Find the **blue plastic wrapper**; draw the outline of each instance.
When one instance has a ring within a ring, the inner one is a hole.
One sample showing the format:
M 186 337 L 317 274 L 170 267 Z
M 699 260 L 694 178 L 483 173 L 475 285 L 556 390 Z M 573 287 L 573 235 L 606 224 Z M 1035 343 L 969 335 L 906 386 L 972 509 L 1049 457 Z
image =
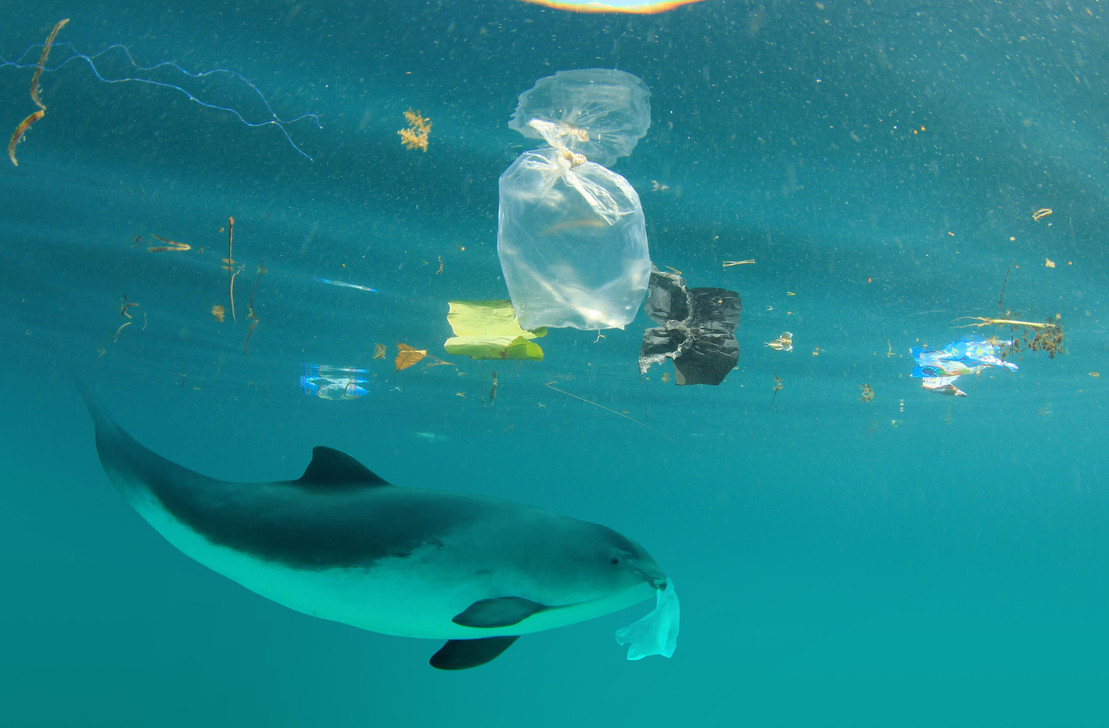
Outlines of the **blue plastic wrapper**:
M 368 393 L 364 385 L 368 384 L 368 371 L 363 369 L 306 363 L 299 383 L 302 390 L 307 396 L 330 400 L 346 400 L 359 398 Z
M 1000 355 L 1001 348 L 1012 345 L 1012 341 L 989 340 L 974 336 L 967 336 L 940 349 L 926 349 L 922 346 L 914 347 L 910 350 L 916 364 L 910 376 L 923 378 L 923 387 L 938 393 L 966 397 L 965 393 L 953 384 L 959 377 L 968 374 L 976 374 L 989 367 L 998 367 L 1013 371 L 1018 369 L 1017 365 L 1003 360 Z

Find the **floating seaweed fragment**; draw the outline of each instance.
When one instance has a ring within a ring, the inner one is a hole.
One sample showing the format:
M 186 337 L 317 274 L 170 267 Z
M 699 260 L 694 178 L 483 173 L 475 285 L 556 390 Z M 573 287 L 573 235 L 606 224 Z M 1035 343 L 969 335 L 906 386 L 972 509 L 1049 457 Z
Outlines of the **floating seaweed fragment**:
M 45 43 L 36 67 L 32 80 L 30 88 L 30 94 L 32 99 L 40 109 L 45 110 L 45 106 L 39 96 L 39 81 L 47 59 L 56 37 L 60 30 L 69 22 L 68 17 L 55 24 Z
M 18 166 L 18 162 L 15 153 L 16 145 L 21 142 L 24 134 L 30 126 L 41 119 L 45 115 L 45 111 L 41 109 L 35 111 L 27 117 L 18 125 L 11 138 L 8 148 L 8 152 L 13 165 Z
M 1032 214 L 1033 221 L 1037 221 L 1045 217 L 1053 214 L 1053 210 L 1050 208 L 1041 208 L 1037 210 Z
M 131 325 L 132 325 L 133 321 L 128 320 L 118 327 L 113 338 L 113 343 L 118 342 L 118 338 L 123 329 Z
M 308 159 L 313 159 L 291 139 L 286 126 L 310 118 L 318 128 L 322 128 L 316 113 L 304 113 L 290 119 L 281 118 L 273 109 L 263 93 L 243 75 L 230 69 L 218 68 L 197 72 L 190 71 L 170 60 L 143 66 L 137 62 L 127 46 L 117 43 L 90 54 L 81 53 L 70 44 L 64 44 L 70 54 L 51 68 L 46 67 L 46 61 L 59 31 L 69 20 L 65 19 L 56 24 L 42 49 L 37 64 L 26 60 L 38 44 L 32 46 L 14 60 L 0 59 L 0 68 L 35 69 L 31 90 L 32 101 L 44 112 L 45 108 L 39 96 L 39 79 L 44 72 L 54 72 L 78 62 L 83 63 L 97 80 L 106 84 L 138 84 L 159 89 L 175 91 L 201 107 L 231 114 L 243 125 L 254 128 L 272 125 L 277 127 L 296 152 Z M 234 83 L 245 86 L 260 104 L 255 105 L 261 110 L 260 121 L 250 121 L 234 107 L 220 104 L 209 100 L 220 85 L 204 81 L 215 78 L 230 78 Z M 23 130 L 43 115 L 32 115 L 13 138 L 8 151 L 15 165 L 14 148 Z M 132 69 L 131 75 L 113 75 L 104 69 L 109 64 L 117 69 L 128 66 Z M 170 82 L 176 76 L 190 88 Z
M 148 252 L 182 252 L 191 250 L 191 245 L 186 243 L 177 242 L 157 235 L 152 235 L 152 237 L 164 244 L 146 247 Z
M 262 276 L 268 272 L 263 264 L 259 264 L 257 271 L 257 277 L 254 285 L 252 288 L 248 305 L 248 319 L 250 323 L 244 344 L 243 354 L 246 355 L 250 339 L 253 331 L 258 324 L 259 320 L 255 313 L 254 302 L 254 296 L 260 282 Z
M 120 318 L 132 319 L 132 315 L 129 313 L 129 309 L 135 307 L 139 306 L 139 304 L 135 302 L 130 302 L 125 293 L 121 299 Z
M 491 386 L 489 392 L 489 403 L 491 407 L 494 402 L 497 394 L 498 382 L 497 372 L 493 369 L 491 379 Z M 483 403 L 483 410 L 484 408 L 484 401 Z
M 974 322 L 959 326 L 980 328 L 993 325 L 1010 326 L 1013 330 L 1013 339 L 1002 349 L 1001 358 L 1016 354 L 1026 350 L 1047 352 L 1050 359 L 1063 352 L 1064 335 L 1059 314 L 1043 323 L 1039 323 L 1010 319 L 983 317 L 962 317 L 962 320 L 970 320 Z
M 9 157 L 14 166 L 18 166 L 15 149 L 30 126 L 44 117 L 46 108 L 39 96 L 39 81 L 55 39 L 59 31 L 69 22 L 68 18 L 62 20 L 55 24 L 45 43 L 35 68 L 30 87 L 30 95 L 32 100 L 39 108 L 28 116 L 18 125 L 11 138 L 8 147 Z
M 400 371 L 408 368 L 416 364 L 425 359 L 431 360 L 426 363 L 427 367 L 444 365 L 453 366 L 455 365 L 428 354 L 427 350 L 417 349 L 407 344 L 401 342 L 397 342 L 398 353 L 395 360 L 396 371 Z
M 783 380 L 772 371 L 772 375 L 775 381 L 775 384 L 773 388 L 773 393 L 770 405 L 771 410 L 774 410 L 774 404 L 778 393 L 784 389 Z
M 211 314 L 216 321 L 222 323 L 225 319 L 225 308 L 221 305 L 217 304 L 211 307 Z
M 427 356 L 427 350 L 418 350 L 401 342 L 397 342 L 398 353 L 395 360 L 396 371 L 400 371 L 416 364 Z
M 410 109 L 403 113 L 409 127 L 396 132 L 401 136 L 403 146 L 408 149 L 419 149 L 426 152 L 428 148 L 428 139 L 431 128 L 431 123 L 429 119 L 423 117 L 418 110 L 414 112 Z
M 123 329 L 129 326 L 133 323 L 133 317 L 129 310 L 140 305 L 138 303 L 129 301 L 125 293 L 121 298 L 120 318 L 125 320 L 117 329 L 113 338 L 113 343 L 117 342 L 119 336 Z M 145 331 L 146 324 L 144 318 L 144 324 L 143 328 Z
M 1054 358 L 1056 354 L 1063 353 L 1063 346 L 1064 336 L 1061 324 L 1057 320 L 1047 322 L 1029 338 L 1026 332 L 1020 335 L 1021 350 L 1042 351 L 1048 352 L 1049 358 Z
M 860 385 L 861 395 L 858 400 L 865 403 L 871 403 L 874 399 L 875 394 L 871 384 L 867 383 L 867 384 Z
M 236 269 L 236 261 L 234 261 L 232 253 L 234 217 L 229 217 L 228 232 L 228 253 L 227 257 L 222 259 L 223 269 L 227 271 L 229 275 L 229 302 L 232 315 L 232 320 L 237 322 L 237 318 L 235 310 L 234 293 L 234 282 L 237 275 L 242 272 L 245 266 L 240 264 Z

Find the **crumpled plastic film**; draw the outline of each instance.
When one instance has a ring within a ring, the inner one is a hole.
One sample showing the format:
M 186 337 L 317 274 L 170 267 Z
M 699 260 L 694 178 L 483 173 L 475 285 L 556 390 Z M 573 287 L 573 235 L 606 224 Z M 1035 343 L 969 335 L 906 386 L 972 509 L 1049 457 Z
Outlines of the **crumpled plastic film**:
M 522 329 L 515 317 L 511 303 L 507 300 L 480 300 L 476 301 L 450 301 L 447 319 L 455 335 L 444 343 L 444 349 L 448 354 L 469 356 L 474 359 L 543 360 L 543 350 L 531 340 L 546 335 L 546 329 L 542 328 L 532 331 Z
M 616 631 L 617 644 L 628 647 L 627 659 L 633 661 L 657 654 L 670 659 L 675 650 L 680 626 L 680 606 L 673 581 L 669 579 L 665 588 L 656 590 L 656 606 L 650 613 L 633 623 Z
M 672 359 L 675 371 L 675 383 L 679 385 L 701 384 L 719 385 L 738 361 L 739 346 L 734 333 L 739 323 L 741 300 L 736 292 L 718 288 L 687 288 L 683 277 L 654 270 L 651 274 L 645 311 L 659 326 L 645 330 L 639 360 L 640 372 L 645 373 L 652 364 Z
M 576 69 L 563 71 L 537 81 L 533 88 L 521 94 L 517 108 L 509 123 L 510 127 L 533 139 L 543 139 L 553 146 L 561 146 L 608 168 L 620 157 L 628 156 L 650 127 L 650 91 L 644 82 L 634 75 L 614 69 Z M 550 123 L 557 138 L 553 140 L 530 122 L 539 119 Z
M 1018 365 L 1003 360 L 1001 353 L 1003 348 L 1012 345 L 1013 341 L 991 340 L 971 335 L 938 349 L 928 349 L 922 346 L 912 347 L 910 351 L 915 363 L 911 376 L 923 379 L 923 388 L 934 392 L 954 396 L 967 397 L 966 393 L 953 384 L 960 376 L 979 373 L 986 368 L 994 367 L 1017 371 Z
M 365 369 L 342 366 L 322 365 L 305 362 L 299 382 L 302 392 L 308 396 L 329 400 L 348 400 L 360 398 L 368 393 L 365 387 L 369 382 L 369 372 Z

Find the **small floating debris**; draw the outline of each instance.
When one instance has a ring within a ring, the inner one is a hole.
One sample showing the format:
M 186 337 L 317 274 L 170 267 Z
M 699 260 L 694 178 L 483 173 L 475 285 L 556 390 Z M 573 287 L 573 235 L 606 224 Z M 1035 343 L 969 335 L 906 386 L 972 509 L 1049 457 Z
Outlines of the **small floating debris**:
M 792 342 L 793 333 L 787 331 L 782 333 L 779 337 L 769 342 L 765 342 L 765 346 L 766 346 L 776 351 L 792 351 L 793 347 Z
M 300 380 L 300 387 L 307 396 L 330 400 L 347 400 L 360 398 L 368 393 L 364 385 L 369 383 L 367 370 L 343 366 L 321 365 L 305 362 Z
M 373 293 L 378 293 L 379 291 L 374 288 L 362 285 L 323 278 L 319 277 L 313 278 L 317 282 L 334 286 L 348 288 Z

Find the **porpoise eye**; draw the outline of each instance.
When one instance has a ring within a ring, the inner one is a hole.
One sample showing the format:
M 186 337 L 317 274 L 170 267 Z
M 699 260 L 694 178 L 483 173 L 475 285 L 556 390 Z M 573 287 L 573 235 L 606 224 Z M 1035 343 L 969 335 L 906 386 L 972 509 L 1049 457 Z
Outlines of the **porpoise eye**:
M 620 559 L 617 557 L 612 557 L 609 562 L 613 565 L 617 565 L 620 563 Z

